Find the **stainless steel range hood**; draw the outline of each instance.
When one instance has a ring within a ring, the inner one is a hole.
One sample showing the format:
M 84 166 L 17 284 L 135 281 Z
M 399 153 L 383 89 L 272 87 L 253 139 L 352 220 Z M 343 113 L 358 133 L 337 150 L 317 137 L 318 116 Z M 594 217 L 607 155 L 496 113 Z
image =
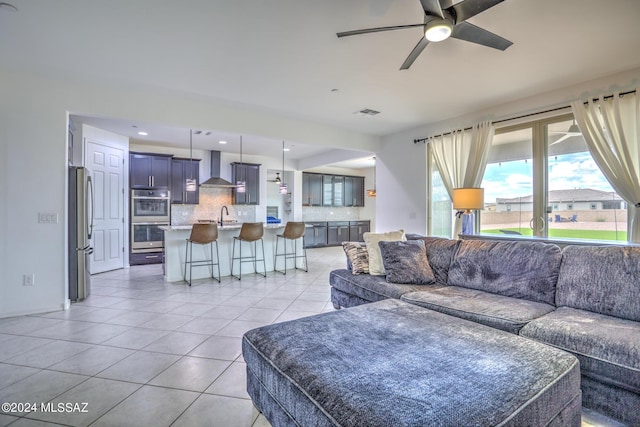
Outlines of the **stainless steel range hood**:
M 220 177 L 221 161 L 221 151 L 211 151 L 211 177 L 205 181 L 200 184 L 201 187 L 212 188 L 233 188 L 236 186 L 224 179 Z

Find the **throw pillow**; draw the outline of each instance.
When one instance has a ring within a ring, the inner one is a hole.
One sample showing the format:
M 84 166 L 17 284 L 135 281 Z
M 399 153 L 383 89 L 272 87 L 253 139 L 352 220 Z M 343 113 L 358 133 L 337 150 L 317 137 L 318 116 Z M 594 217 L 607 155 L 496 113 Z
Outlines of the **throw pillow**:
M 394 231 L 395 232 L 379 233 L 365 232 L 363 236 L 369 256 L 369 275 L 384 275 L 385 271 L 378 244 L 381 241 L 402 241 L 406 240 L 404 230 Z
M 427 258 L 425 244 L 423 240 L 411 240 L 407 241 L 401 241 L 391 242 L 379 241 L 382 259 L 386 273 L 386 281 L 391 283 L 408 284 L 427 284 L 435 282 L 435 276 L 431 268 Z
M 368 252 L 365 243 L 361 242 L 343 242 L 342 245 L 348 260 L 348 264 L 352 267 L 350 269 L 353 275 L 365 274 L 369 274 L 369 261 Z

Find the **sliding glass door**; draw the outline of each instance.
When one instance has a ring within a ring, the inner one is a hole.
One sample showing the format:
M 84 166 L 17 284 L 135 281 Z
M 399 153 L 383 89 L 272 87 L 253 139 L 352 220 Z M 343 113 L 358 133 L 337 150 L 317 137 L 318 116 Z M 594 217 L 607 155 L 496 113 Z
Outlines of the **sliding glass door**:
M 482 185 L 485 190 L 485 207 L 480 216 L 480 232 L 489 234 L 534 236 L 566 239 L 605 240 L 617 240 L 626 241 L 627 212 L 625 203 L 610 186 L 593 159 L 579 130 L 569 114 L 524 124 L 503 128 L 496 131 Z

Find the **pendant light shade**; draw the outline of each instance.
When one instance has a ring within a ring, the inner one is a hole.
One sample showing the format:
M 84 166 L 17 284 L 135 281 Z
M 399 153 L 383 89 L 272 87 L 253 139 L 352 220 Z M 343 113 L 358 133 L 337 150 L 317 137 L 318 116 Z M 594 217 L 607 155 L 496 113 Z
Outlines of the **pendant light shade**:
M 193 132 L 191 128 L 190 131 L 190 153 L 189 174 L 189 178 L 186 178 L 185 189 L 188 192 L 195 192 L 197 189 L 196 181 L 193 177 L 193 167 L 192 144 Z
M 375 197 L 377 196 L 376 185 L 376 158 L 374 155 L 373 159 L 374 163 L 374 180 L 373 178 L 374 184 L 373 189 L 369 189 L 366 191 L 368 197 Z
M 240 166 L 242 173 L 242 180 L 237 180 L 236 183 L 236 192 L 241 193 L 246 193 L 246 181 L 244 180 L 245 176 L 245 173 L 243 165 L 242 152 L 243 143 L 242 140 L 242 136 L 240 136 Z
M 284 181 L 284 163 L 285 143 L 283 139 L 282 144 L 282 178 L 281 180 L 279 174 L 277 174 L 276 181 L 276 182 L 280 184 L 279 187 L 279 193 L 285 196 L 288 192 L 287 184 Z

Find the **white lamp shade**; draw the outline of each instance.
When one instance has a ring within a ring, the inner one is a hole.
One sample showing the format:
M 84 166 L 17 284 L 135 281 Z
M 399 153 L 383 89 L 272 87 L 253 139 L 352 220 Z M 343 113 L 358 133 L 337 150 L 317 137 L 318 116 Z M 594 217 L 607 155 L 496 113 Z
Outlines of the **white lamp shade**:
M 484 188 L 458 188 L 453 190 L 453 208 L 460 211 L 484 209 Z

